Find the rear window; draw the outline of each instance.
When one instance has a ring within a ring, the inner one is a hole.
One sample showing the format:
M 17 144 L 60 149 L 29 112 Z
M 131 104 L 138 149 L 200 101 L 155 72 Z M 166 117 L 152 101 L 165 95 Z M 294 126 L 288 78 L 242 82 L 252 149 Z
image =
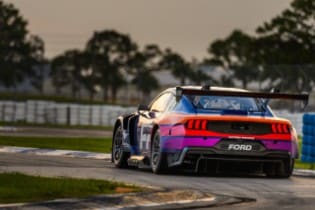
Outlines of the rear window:
M 188 97 L 191 102 L 196 109 L 209 110 L 230 110 L 241 111 L 254 112 L 258 112 L 262 111 L 262 105 L 261 100 L 253 98 L 245 97 L 237 97 L 223 96 L 219 96 L 189 95 Z

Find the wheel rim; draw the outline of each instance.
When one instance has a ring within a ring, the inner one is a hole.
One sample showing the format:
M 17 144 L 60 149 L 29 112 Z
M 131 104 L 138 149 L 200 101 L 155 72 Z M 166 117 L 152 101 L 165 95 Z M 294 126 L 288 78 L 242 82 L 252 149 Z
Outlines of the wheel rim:
M 159 136 L 157 135 L 155 135 L 152 147 L 152 165 L 154 168 L 158 165 L 160 157 L 160 145 Z
M 116 162 L 120 161 L 122 154 L 123 151 L 122 146 L 123 138 L 122 131 L 121 127 L 118 127 L 115 133 L 113 147 L 113 157 L 115 162 Z

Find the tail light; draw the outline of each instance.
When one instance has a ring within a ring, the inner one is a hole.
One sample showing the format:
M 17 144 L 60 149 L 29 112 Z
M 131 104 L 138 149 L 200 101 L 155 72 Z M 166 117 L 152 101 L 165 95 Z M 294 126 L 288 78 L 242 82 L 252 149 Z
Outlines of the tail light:
M 271 125 L 272 133 L 277 134 L 289 134 L 290 132 L 290 130 L 289 125 L 280 123 L 274 123 Z
M 207 130 L 207 126 L 208 122 L 207 120 L 203 120 L 197 119 L 199 120 L 188 120 L 185 125 L 187 129 L 196 130 Z
M 266 134 L 270 133 L 270 129 L 267 127 L 262 126 L 267 124 L 252 124 L 250 130 L 249 128 L 245 130 L 238 129 L 231 127 L 231 126 L 230 122 L 227 122 L 225 126 L 221 126 L 223 122 L 217 126 L 214 126 L 214 124 L 211 124 L 211 130 L 217 132 L 224 133 L 235 132 L 236 129 L 238 133 L 247 134 Z M 209 128 L 211 121 L 200 119 L 189 119 L 185 124 L 186 129 L 193 130 L 209 130 Z M 275 134 L 290 134 L 291 130 L 290 125 L 282 123 L 272 123 L 274 124 L 270 124 L 272 133 Z

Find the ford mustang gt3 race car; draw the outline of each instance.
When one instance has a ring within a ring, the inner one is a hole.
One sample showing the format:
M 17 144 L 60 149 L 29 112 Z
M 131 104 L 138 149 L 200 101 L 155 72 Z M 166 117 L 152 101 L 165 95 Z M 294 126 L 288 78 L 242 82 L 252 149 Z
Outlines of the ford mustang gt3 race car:
M 289 121 L 275 116 L 268 105 L 269 100 L 273 98 L 303 100 L 306 106 L 308 99 L 308 94 L 261 93 L 248 91 L 240 89 L 203 86 L 183 86 L 168 89 L 159 94 L 148 106 L 140 105 L 137 112 L 119 116 L 114 126 L 112 146 L 112 162 L 119 168 L 131 166 L 142 167 L 151 167 L 154 173 L 162 173 L 173 168 L 181 168 L 197 171 L 206 171 L 210 168 L 217 170 L 220 166 L 230 162 L 249 168 L 254 165 L 260 171 L 271 177 L 290 177 L 294 166 L 294 159 L 298 157 L 297 138 L 296 132 Z

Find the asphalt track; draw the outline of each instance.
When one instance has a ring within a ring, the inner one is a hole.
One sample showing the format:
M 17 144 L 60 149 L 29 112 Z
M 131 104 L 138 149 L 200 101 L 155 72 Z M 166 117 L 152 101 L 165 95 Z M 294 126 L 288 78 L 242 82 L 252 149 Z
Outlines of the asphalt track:
M 179 174 L 177 173 L 165 175 L 156 175 L 148 170 L 124 169 L 117 169 L 109 161 L 89 159 L 39 156 L 28 154 L 14 154 L 0 153 L 0 171 L 14 171 L 23 172 L 28 174 L 48 176 L 65 176 L 83 178 L 94 178 L 121 181 L 136 184 L 166 189 L 189 189 L 196 190 L 217 195 L 223 195 L 241 198 L 246 202 L 236 204 L 210 207 L 213 209 L 269 209 L 315 209 L 315 179 L 303 177 L 294 176 L 288 179 L 272 179 L 257 175 L 250 176 L 245 174 L 233 174 L 215 175 Z
M 77 158 L 44 156 L 39 156 L 31 154 L 7 153 L 0 153 L 0 172 L 9 171 L 13 171 L 22 172 L 35 175 L 50 176 L 63 176 L 83 178 L 89 178 L 106 179 L 119 181 L 169 190 L 182 190 L 190 189 L 212 194 L 217 195 L 222 198 L 237 198 L 237 204 L 230 206 L 233 201 L 226 205 L 223 201 L 223 205 L 214 205 L 211 209 L 282 209 L 315 209 L 315 179 L 303 177 L 294 176 L 289 179 L 272 179 L 261 176 L 251 176 L 244 174 L 207 175 L 185 174 L 174 173 L 167 175 L 154 175 L 148 170 L 122 169 L 116 169 L 110 162 L 102 160 Z M 0 134 L 5 135 L 20 136 L 74 136 L 79 137 L 88 136 L 99 137 L 110 136 L 110 132 L 106 131 L 94 131 L 78 129 L 63 129 L 47 128 L 25 127 L 5 127 L 0 130 Z M 73 205 L 66 208 L 72 209 Z M 80 205 L 74 207 L 80 208 Z

